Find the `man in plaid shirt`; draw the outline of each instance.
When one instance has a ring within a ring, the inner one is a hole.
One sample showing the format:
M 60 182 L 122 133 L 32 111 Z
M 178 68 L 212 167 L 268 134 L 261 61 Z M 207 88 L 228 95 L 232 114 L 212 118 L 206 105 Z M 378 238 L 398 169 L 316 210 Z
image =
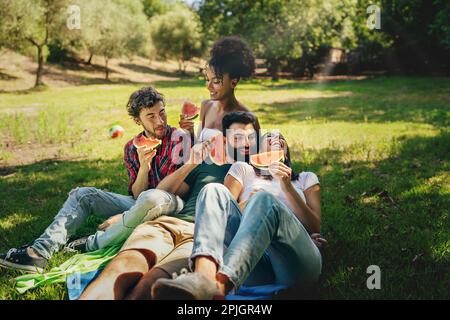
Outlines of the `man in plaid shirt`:
M 41 236 L 30 245 L 10 249 L 7 253 L 0 255 L 0 266 L 23 270 L 31 272 L 36 271 L 42 272 L 51 256 L 66 244 L 68 240 L 85 221 L 89 215 L 95 214 L 108 219 L 99 226 L 99 230 L 93 235 L 76 240 L 69 244 L 65 248 L 81 251 L 93 251 L 117 243 L 123 242 L 140 223 L 170 213 L 177 213 L 182 210 L 184 204 L 181 198 L 168 192 L 155 189 L 158 183 L 166 176 L 178 169 L 183 164 L 181 160 L 183 147 L 182 143 L 184 137 L 184 142 L 191 145 L 192 141 L 189 137 L 188 132 L 193 136 L 192 123 L 180 121 L 180 125 L 185 131 L 174 128 L 167 124 L 167 120 L 164 97 L 152 87 L 145 87 L 135 92 L 131 95 L 127 104 L 127 111 L 134 121 L 144 129 L 139 135 L 160 139 L 161 143 L 158 147 L 152 150 L 145 147 L 136 148 L 131 139 L 124 147 L 124 160 L 129 176 L 128 196 L 122 195 L 101 190 L 91 187 L 76 188 L 71 191 L 68 198 L 52 222 Z

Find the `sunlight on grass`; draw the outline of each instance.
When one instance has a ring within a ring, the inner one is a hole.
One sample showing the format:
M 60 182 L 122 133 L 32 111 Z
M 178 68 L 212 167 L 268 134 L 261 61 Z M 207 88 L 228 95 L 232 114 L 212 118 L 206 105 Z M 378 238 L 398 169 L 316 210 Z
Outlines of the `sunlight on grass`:
M 450 78 L 426 78 L 380 77 L 366 80 L 323 83 L 312 83 L 281 80 L 275 83 L 268 80 L 242 81 L 236 93 L 239 100 L 257 114 L 264 130 L 277 129 L 283 133 L 290 147 L 295 171 L 316 171 L 321 183 L 321 201 L 323 220 L 322 232 L 331 245 L 324 252 L 324 269 L 319 288 L 321 298 L 389 299 L 393 298 L 448 297 L 448 272 L 450 227 L 448 207 L 450 192 L 448 163 L 449 159 Z M 125 106 L 131 92 L 147 84 L 104 85 L 52 88 L 37 92 L 0 94 L 0 161 L 13 166 L 0 169 L 0 250 L 30 242 L 50 223 L 72 188 L 79 186 L 93 186 L 122 194 L 126 193 L 128 177 L 123 165 L 123 145 L 141 130 L 126 113 Z M 177 127 L 182 103 L 187 100 L 199 105 L 208 95 L 202 79 L 185 79 L 177 81 L 163 81 L 153 84 L 166 96 L 168 123 Z M 13 290 L 9 279 L 18 274 L 0 269 L 0 299 L 63 299 L 67 297 L 63 285 L 47 286 L 28 292 L 22 296 Z M 379 264 L 383 273 L 382 290 L 368 291 L 365 285 L 366 269 L 369 264 Z M 102 219 L 93 215 L 79 232 L 84 235 L 94 232 Z M 126 129 L 123 138 L 110 139 L 107 131 L 115 123 Z M 55 267 L 68 257 L 60 252 L 50 262 Z M 27 159 L 27 165 L 20 165 L 21 159 Z
M 432 258 L 436 260 L 437 261 L 443 261 L 447 263 L 450 263 L 450 237 L 449 239 L 445 241 L 438 245 L 434 246 L 431 248 L 431 252 Z M 450 236 L 448 233 L 447 236 Z
M 36 220 L 38 218 L 29 213 L 23 212 L 14 212 L 16 213 L 11 213 L 7 215 L 9 216 L 0 217 L 0 229 L 5 231 L 12 228 L 16 227 L 18 225 L 30 223 Z

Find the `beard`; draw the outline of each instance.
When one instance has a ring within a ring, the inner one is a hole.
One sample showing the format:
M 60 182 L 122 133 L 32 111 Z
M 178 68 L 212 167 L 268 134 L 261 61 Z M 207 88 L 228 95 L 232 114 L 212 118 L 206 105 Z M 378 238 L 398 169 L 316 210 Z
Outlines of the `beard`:
M 250 157 L 251 155 L 256 153 L 256 150 L 252 150 L 252 148 L 248 148 L 249 151 L 248 154 L 240 153 L 246 149 L 247 148 L 234 148 L 227 144 L 227 148 L 226 149 L 228 157 L 232 158 L 235 161 L 239 161 L 249 163 L 250 161 Z
M 156 128 L 153 128 L 153 130 L 149 130 L 144 126 L 143 125 L 144 129 L 149 136 L 149 137 L 154 138 L 161 139 L 166 135 L 167 131 L 166 125 L 163 125 Z M 157 132 L 156 130 L 158 129 L 164 129 Z

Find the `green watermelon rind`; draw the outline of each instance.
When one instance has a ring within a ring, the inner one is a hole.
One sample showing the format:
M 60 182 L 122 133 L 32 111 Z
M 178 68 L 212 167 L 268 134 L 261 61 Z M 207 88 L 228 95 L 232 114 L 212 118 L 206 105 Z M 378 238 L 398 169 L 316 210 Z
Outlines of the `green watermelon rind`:
M 185 119 L 189 120 L 193 120 L 197 118 L 199 114 L 200 110 L 196 105 L 190 102 L 187 101 L 183 104 L 182 113 L 185 117 Z M 190 115 L 186 112 L 185 107 L 187 104 L 192 105 L 195 110 L 195 114 L 191 115 Z
M 191 117 L 187 117 L 187 115 L 185 119 L 188 120 L 195 120 L 197 117 L 198 119 L 199 113 L 196 113 L 195 115 Z
M 268 169 L 270 165 L 271 164 L 267 165 L 261 165 L 254 162 L 253 159 L 250 158 L 250 164 L 256 168 L 260 169 L 261 170 L 268 170 Z M 283 156 L 277 161 L 282 162 L 286 161 L 285 160 L 285 157 Z M 255 157 L 257 155 L 256 153 Z
M 161 140 L 157 139 L 160 141 L 155 145 L 150 148 L 153 149 L 157 148 L 160 144 L 161 146 Z M 136 136 L 133 140 L 133 146 L 134 144 L 135 148 L 139 148 L 143 146 L 137 146 L 135 142 Z

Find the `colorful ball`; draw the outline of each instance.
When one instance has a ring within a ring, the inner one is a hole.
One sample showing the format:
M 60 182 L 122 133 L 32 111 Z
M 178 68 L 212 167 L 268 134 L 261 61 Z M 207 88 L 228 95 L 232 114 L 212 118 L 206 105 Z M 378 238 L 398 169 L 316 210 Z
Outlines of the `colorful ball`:
M 125 131 L 124 130 L 120 125 L 114 125 L 109 129 L 109 133 L 110 137 L 114 139 L 123 136 Z

